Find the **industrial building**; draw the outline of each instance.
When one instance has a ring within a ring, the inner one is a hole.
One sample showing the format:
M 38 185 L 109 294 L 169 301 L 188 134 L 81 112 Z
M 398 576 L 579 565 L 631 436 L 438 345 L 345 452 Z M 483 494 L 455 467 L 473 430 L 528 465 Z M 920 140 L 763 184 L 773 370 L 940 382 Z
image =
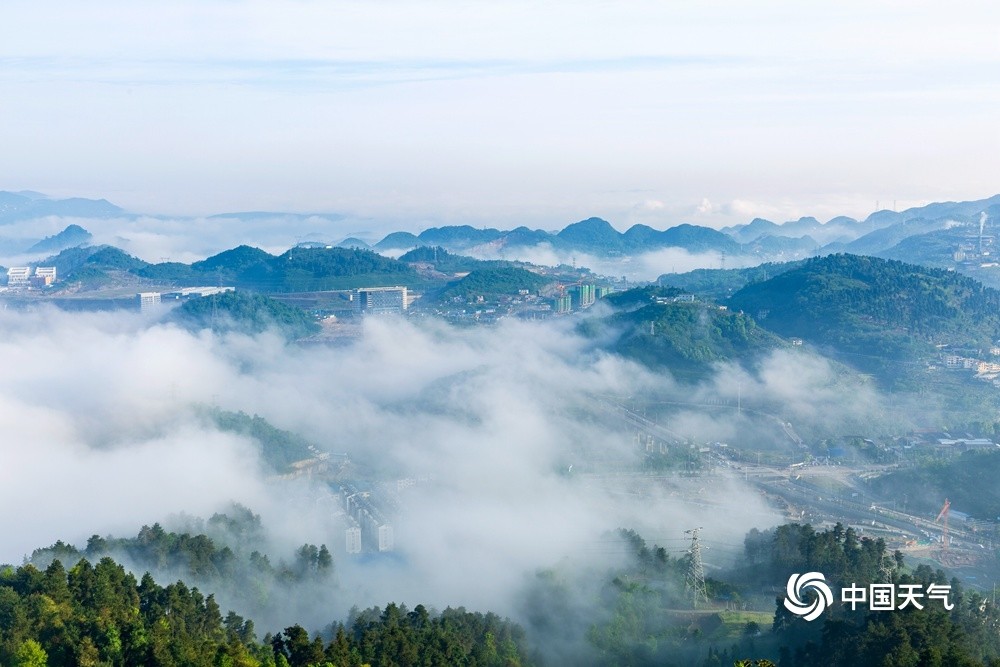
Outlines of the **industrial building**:
M 354 298 L 354 305 L 356 312 L 367 315 L 371 314 L 402 313 L 407 310 L 409 304 L 408 299 L 408 292 L 406 286 L 395 286 L 393 287 L 379 287 L 361 288 L 355 291 Z

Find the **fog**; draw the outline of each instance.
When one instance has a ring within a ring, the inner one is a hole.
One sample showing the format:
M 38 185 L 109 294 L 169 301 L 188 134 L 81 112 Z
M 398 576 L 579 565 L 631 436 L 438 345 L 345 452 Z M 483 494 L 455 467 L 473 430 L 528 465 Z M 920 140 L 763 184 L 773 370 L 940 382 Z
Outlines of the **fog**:
M 586 267 L 598 275 L 615 277 L 624 276 L 628 281 L 639 282 L 654 281 L 665 273 L 683 273 L 697 269 L 741 268 L 760 264 L 764 260 L 753 256 L 730 256 L 714 251 L 695 253 L 682 248 L 664 248 L 621 257 L 604 257 L 587 253 L 553 248 L 548 242 L 532 246 L 520 246 L 499 250 L 489 246 L 480 246 L 465 253 L 480 259 L 501 259 L 518 260 L 546 266 L 554 266 L 562 264 Z
M 41 238 L 55 235 L 73 223 L 93 234 L 91 245 L 110 244 L 146 261 L 153 263 L 168 261 L 191 263 L 242 244 L 254 245 L 274 254 L 279 254 L 298 243 L 306 241 L 334 244 L 347 237 L 371 238 L 374 230 L 395 231 L 391 221 L 380 222 L 333 214 L 313 215 L 276 214 L 272 215 L 245 215 L 229 217 L 175 218 L 136 216 L 101 219 L 54 216 L 0 225 L 0 265 L 8 266 L 37 261 L 53 253 L 26 255 L 25 250 Z
M 467 330 L 388 319 L 367 321 L 363 338 L 351 347 L 290 347 L 277 335 L 244 336 L 189 332 L 130 313 L 80 314 L 42 308 L 28 312 L 0 311 L 0 357 L 9 389 L 0 398 L 5 455 L 0 497 L 7 508 L 22 508 L 4 515 L 1 562 L 18 562 L 33 550 L 61 539 L 82 547 L 91 534 L 133 536 L 140 527 L 182 513 L 206 517 L 236 501 L 256 511 L 285 555 L 304 542 L 329 544 L 336 561 L 338 590 L 329 599 L 328 619 L 344 613 L 353 605 L 383 604 L 389 600 L 517 612 L 513 592 L 529 574 L 573 556 L 585 564 L 604 533 L 625 525 L 655 538 L 679 539 L 691 525 L 705 525 L 705 539 L 739 543 L 748 525 L 770 526 L 779 520 L 751 493 L 735 486 L 725 491 L 725 511 L 683 502 L 655 484 L 623 483 L 598 475 L 600 461 L 634 462 L 634 434 L 599 408 L 603 399 L 671 389 L 671 379 L 600 351 L 562 325 L 517 324 Z M 397 552 L 390 558 L 353 560 L 344 554 L 344 532 L 328 490 L 307 480 L 278 481 L 259 463 L 253 443 L 207 425 L 197 408 L 206 404 L 263 416 L 277 426 L 304 435 L 323 450 L 349 453 L 358 470 L 384 481 L 415 477 L 419 483 L 401 493 L 395 525 Z M 568 474 L 571 466 L 587 475 Z
M 635 433 L 608 406 L 678 402 L 665 425 L 696 444 L 720 440 L 750 446 L 793 449 L 795 443 L 776 435 L 777 415 L 808 431 L 888 419 L 883 401 L 871 387 L 827 361 L 803 351 L 778 351 L 751 370 L 723 364 L 697 385 L 677 384 L 667 371 L 656 372 L 602 350 L 600 341 L 575 334 L 573 318 L 543 323 L 504 322 L 495 327 L 455 328 L 440 322 L 379 318 L 366 319 L 360 339 L 347 346 L 298 346 L 270 333 L 253 336 L 186 331 L 138 312 L 72 313 L 41 308 L 0 312 L 0 358 L 9 388 L 0 398 L 5 463 L 0 474 L 0 500 L 10 509 L 0 522 L 4 534 L 0 562 L 18 562 L 33 550 L 61 539 L 82 547 L 90 535 L 134 536 L 143 524 L 178 525 L 177 515 L 205 518 L 237 502 L 260 514 L 270 539 L 269 552 L 285 559 L 303 542 L 329 545 L 337 572 L 328 587 L 277 606 L 283 615 L 257 622 L 323 624 L 344 617 L 350 609 L 394 601 L 440 608 L 461 605 L 523 618 L 525 590 L 535 573 L 554 567 L 570 573 L 605 568 L 625 554 L 607 547 L 606 534 L 620 527 L 633 528 L 652 542 L 683 548 L 684 530 L 701 525 L 715 565 L 727 565 L 750 527 L 766 528 L 782 521 L 753 489 L 723 475 L 687 484 L 618 473 L 639 468 Z M 338 499 L 324 483 L 307 479 L 280 480 L 263 465 L 252 441 L 220 430 L 203 417 L 205 406 L 260 415 L 276 426 L 300 434 L 326 452 L 347 452 L 353 463 L 346 475 L 400 489 L 393 517 L 396 549 L 390 555 L 355 557 L 344 553 L 344 523 Z M 746 411 L 700 409 L 688 404 L 739 398 Z

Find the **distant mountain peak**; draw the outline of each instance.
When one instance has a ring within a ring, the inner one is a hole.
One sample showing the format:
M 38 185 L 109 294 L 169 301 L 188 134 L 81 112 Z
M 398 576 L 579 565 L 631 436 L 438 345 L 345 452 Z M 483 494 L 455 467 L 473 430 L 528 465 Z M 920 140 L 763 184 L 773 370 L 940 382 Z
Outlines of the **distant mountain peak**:
M 82 227 L 76 224 L 71 224 L 55 235 L 46 238 L 36 243 L 26 250 L 26 254 L 46 254 L 57 253 L 68 248 L 76 247 L 85 244 L 90 241 L 92 237 L 91 233 Z

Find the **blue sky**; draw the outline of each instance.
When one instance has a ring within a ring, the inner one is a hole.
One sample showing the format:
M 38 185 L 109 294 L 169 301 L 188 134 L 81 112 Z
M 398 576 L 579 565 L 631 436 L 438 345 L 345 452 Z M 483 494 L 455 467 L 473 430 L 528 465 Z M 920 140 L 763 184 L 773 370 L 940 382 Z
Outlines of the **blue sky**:
M 334 211 L 406 228 L 455 223 L 553 228 L 596 214 L 623 228 L 638 221 L 662 228 L 682 221 L 719 227 L 761 216 L 776 220 L 868 214 L 876 205 L 903 208 L 934 200 L 982 198 L 999 192 L 1000 12 L 992 3 L 868 2 L 396 2 L 391 0 L 262 2 L 230 0 L 71 3 L 7 0 L 0 14 L 0 190 L 34 189 L 58 196 L 105 197 L 135 211 L 197 215 L 236 210 Z

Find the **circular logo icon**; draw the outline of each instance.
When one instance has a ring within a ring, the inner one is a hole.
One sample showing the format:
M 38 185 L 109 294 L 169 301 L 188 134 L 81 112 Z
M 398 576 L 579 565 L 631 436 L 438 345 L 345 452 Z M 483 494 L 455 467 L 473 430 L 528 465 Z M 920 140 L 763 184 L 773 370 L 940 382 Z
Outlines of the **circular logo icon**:
M 804 574 L 792 574 L 787 583 L 784 607 L 794 614 L 801 616 L 807 621 L 812 621 L 819 617 L 833 601 L 833 596 L 830 588 L 825 582 L 824 574 L 817 572 L 809 572 Z M 812 589 L 815 595 L 811 602 L 803 601 L 803 593 L 808 589 Z

